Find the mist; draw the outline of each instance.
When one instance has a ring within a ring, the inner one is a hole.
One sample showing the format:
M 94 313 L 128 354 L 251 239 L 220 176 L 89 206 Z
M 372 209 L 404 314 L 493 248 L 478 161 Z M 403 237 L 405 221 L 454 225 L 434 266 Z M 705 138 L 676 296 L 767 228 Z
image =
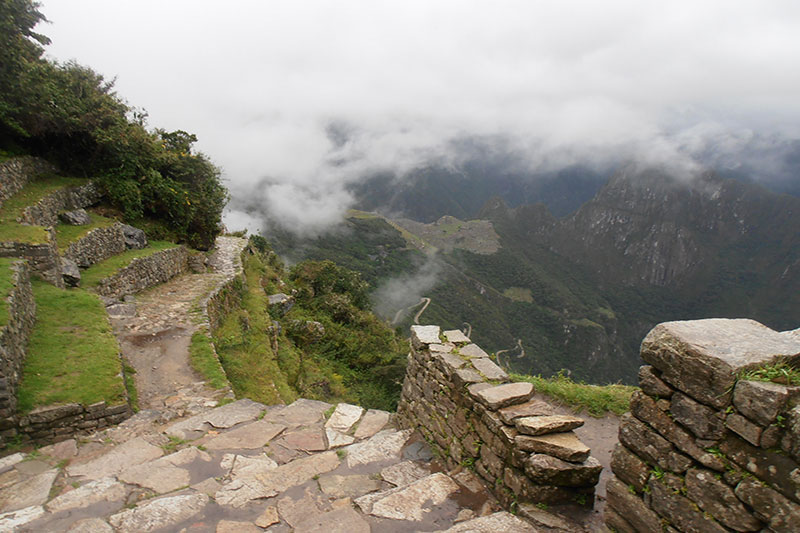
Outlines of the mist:
M 800 4 L 789 1 L 650 2 L 613 0 L 603 2 L 355 1 L 258 2 L 61 0 L 43 2 L 42 11 L 53 23 L 38 29 L 53 39 L 46 53 L 61 61 L 74 58 L 116 81 L 117 92 L 149 112 L 152 126 L 196 132 L 200 148 L 222 167 L 231 198 L 225 221 L 229 229 L 277 224 L 298 234 L 317 235 L 330 229 L 354 203 L 351 186 L 376 173 L 389 172 L 401 180 L 427 165 L 456 169 L 475 156 L 475 145 L 535 175 L 576 164 L 607 169 L 629 159 L 664 166 L 688 177 L 709 163 L 758 180 L 785 179 L 794 141 L 800 137 L 800 69 L 796 68 L 800 41 Z
M 421 310 L 423 305 L 422 298 L 431 296 L 427 293 L 435 286 L 440 276 L 442 267 L 433 254 L 426 258 L 428 259 L 412 274 L 399 276 L 391 278 L 380 285 L 373 291 L 371 296 L 374 312 L 394 325 L 406 318 Z

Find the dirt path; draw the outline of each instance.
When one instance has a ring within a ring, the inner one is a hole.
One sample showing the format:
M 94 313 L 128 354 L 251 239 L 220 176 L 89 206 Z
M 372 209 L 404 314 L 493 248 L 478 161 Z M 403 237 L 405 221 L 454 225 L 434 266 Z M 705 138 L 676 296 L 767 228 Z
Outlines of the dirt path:
M 202 379 L 189 365 L 189 346 L 192 334 L 198 329 L 197 313 L 204 298 L 216 287 L 237 273 L 241 267 L 239 254 L 247 242 L 243 239 L 232 237 L 218 237 L 215 251 L 209 259 L 210 271 L 205 273 L 187 273 L 172 279 L 168 282 L 139 293 L 135 298 L 136 316 L 111 316 L 112 324 L 123 354 L 136 371 L 135 377 L 139 398 L 140 407 L 158 409 L 183 403 L 203 405 L 207 401 L 215 398 L 218 393 L 203 386 Z

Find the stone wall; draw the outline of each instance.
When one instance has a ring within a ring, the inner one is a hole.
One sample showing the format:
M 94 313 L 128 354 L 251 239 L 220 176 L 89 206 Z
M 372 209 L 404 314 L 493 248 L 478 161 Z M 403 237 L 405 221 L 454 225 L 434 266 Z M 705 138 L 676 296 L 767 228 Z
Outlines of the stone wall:
M 647 364 L 639 370 L 640 391 L 632 397 L 631 412 L 622 418 L 618 442 L 612 457 L 613 476 L 607 486 L 606 525 L 618 532 L 648 532 L 659 531 L 702 532 L 797 531 L 800 526 L 800 404 L 800 388 L 769 382 L 747 380 L 746 370 L 779 362 L 800 363 L 800 335 L 796 332 L 778 333 L 752 320 L 713 319 L 659 324 L 642 342 L 641 357 Z
M 8 321 L 0 330 L 0 441 L 3 433 L 10 426 L 4 421 L 16 413 L 17 403 L 16 395 L 29 337 L 35 321 L 36 307 L 29 279 L 30 271 L 26 262 L 22 260 L 13 263 L 11 267 L 13 288 L 7 300 L 8 308 Z
M 64 286 L 61 270 L 61 260 L 57 248 L 54 229 L 48 228 L 48 242 L 39 244 L 32 244 L 17 242 L 0 242 L 0 257 L 17 257 L 27 259 L 31 272 L 37 274 L 47 281 L 59 287 Z
M 244 284 L 244 273 L 242 272 L 222 284 L 215 290 L 210 295 L 205 303 L 206 315 L 208 319 L 210 330 L 215 331 L 225 317 L 231 310 L 236 309 L 240 306 L 243 294 Z
M 460 465 L 474 469 L 503 504 L 509 507 L 535 503 L 577 503 L 592 506 L 594 492 L 602 467 L 571 430 L 583 424 L 583 420 L 570 416 L 556 416 L 545 402 L 533 399 L 533 386 L 528 383 L 508 383 L 508 377 L 482 350 L 458 330 L 441 333 L 438 326 L 412 326 L 412 346 L 398 411 L 398 419 L 402 427 L 418 429 L 450 469 Z
M 17 157 L 0 163 L 0 207 L 4 204 L 6 200 L 18 192 L 29 182 L 39 174 L 49 172 L 55 172 L 56 169 L 49 163 L 41 159 L 28 156 L 23 157 Z
M 64 258 L 74 261 L 80 268 L 86 268 L 103 260 L 123 252 L 127 249 L 121 223 L 116 223 L 111 226 L 93 229 L 80 239 L 70 244 L 63 255 Z
M 96 203 L 103 197 L 100 189 L 92 182 L 76 187 L 69 187 L 58 190 L 46 196 L 34 205 L 28 207 L 23 211 L 22 222 L 27 224 L 47 227 L 56 225 L 58 221 L 58 214 L 64 211 L 69 211 L 86 207 Z
M 101 281 L 96 290 L 100 295 L 113 298 L 117 298 L 129 294 L 133 294 L 149 287 L 166 282 L 173 277 L 185 272 L 188 267 L 188 251 L 183 245 L 173 248 L 154 253 L 146 257 L 136 258 L 127 266 L 121 269 L 113 275 Z
M 133 411 L 127 403 L 110 406 L 103 401 L 86 406 L 76 403 L 67 404 L 40 408 L 18 418 L 15 430 L 19 435 L 18 439 L 22 441 L 33 441 L 43 444 L 47 444 L 71 438 L 77 435 L 92 433 L 98 429 L 119 423 L 133 415 Z

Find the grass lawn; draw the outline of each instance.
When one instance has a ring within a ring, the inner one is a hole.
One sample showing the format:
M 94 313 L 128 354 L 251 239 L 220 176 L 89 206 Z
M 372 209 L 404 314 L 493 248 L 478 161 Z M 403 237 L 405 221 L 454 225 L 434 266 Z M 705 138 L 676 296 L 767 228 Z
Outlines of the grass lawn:
M 7 299 L 13 289 L 11 265 L 19 259 L 15 258 L 0 258 L 0 327 L 4 326 L 8 322 L 9 314 Z
M 621 415 L 630 410 L 630 396 L 639 388 L 618 384 L 611 384 L 601 386 L 575 382 L 567 376 L 560 374 L 550 378 L 514 374 L 510 377 L 515 381 L 525 381 L 533 384 L 536 392 L 558 399 L 580 410 L 586 409 L 591 416 L 601 417 L 610 412 Z
M 30 341 L 18 395 L 20 412 L 28 412 L 37 407 L 63 403 L 77 402 L 86 405 L 104 400 L 111 405 L 125 402 L 125 388 L 121 374 L 122 366 L 119 355 L 119 347 L 102 304 L 97 296 L 81 289 L 60 289 L 42 281 L 32 281 L 37 307 L 37 320 Z
M 29 183 L 20 191 L 6 201 L 0 209 L 0 242 L 9 242 L 42 243 L 47 242 L 48 235 L 44 227 L 19 224 L 16 219 L 21 217 L 24 209 L 37 203 L 40 199 L 57 190 L 66 187 L 83 185 L 89 181 L 84 179 L 55 176 L 50 176 Z
M 168 241 L 151 241 L 147 247 L 139 250 L 129 250 L 98 263 L 83 271 L 81 277 L 81 285 L 87 288 L 96 287 L 104 279 L 130 264 L 135 258 L 146 257 L 160 251 L 176 247 L 176 244 Z
M 228 386 L 228 381 L 216 356 L 211 338 L 204 331 L 197 331 L 192 336 L 190 346 L 190 362 L 192 367 L 205 378 L 208 384 L 216 389 L 221 389 Z
M 79 226 L 59 223 L 55 228 L 57 237 L 58 249 L 60 253 L 64 253 L 69 245 L 77 241 L 94 229 L 112 226 L 117 221 L 92 213 L 88 213 L 91 219 L 91 223 L 86 225 Z

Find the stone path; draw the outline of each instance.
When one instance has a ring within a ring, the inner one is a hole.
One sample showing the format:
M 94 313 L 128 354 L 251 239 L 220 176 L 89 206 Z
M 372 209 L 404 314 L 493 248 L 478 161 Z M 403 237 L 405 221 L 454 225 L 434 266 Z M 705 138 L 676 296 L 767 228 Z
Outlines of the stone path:
M 241 270 L 240 254 L 247 241 L 237 237 L 218 237 L 214 252 L 209 259 L 210 273 L 187 273 L 137 295 L 134 302 L 120 304 L 111 318 L 114 331 L 118 338 L 123 354 L 134 368 L 140 407 L 156 409 L 169 408 L 180 416 L 215 404 L 220 392 L 208 389 L 201 383 L 202 378 L 193 371 L 188 363 L 189 346 L 192 335 L 198 328 L 202 319 L 199 315 L 200 304 L 215 288 L 237 274 Z
M 412 432 L 393 429 L 390 413 L 344 404 L 337 405 L 301 399 L 288 406 L 267 406 L 243 399 L 178 421 L 160 423 L 159 412 L 146 409 L 118 426 L 77 442 L 73 439 L 43 448 L 32 455 L 15 454 L 0 460 L 0 531 L 39 532 L 253 532 L 355 533 L 425 531 L 454 532 L 520 532 L 565 531 L 535 526 L 500 510 L 471 471 L 465 469 L 448 473 L 438 471 L 426 447 Z

